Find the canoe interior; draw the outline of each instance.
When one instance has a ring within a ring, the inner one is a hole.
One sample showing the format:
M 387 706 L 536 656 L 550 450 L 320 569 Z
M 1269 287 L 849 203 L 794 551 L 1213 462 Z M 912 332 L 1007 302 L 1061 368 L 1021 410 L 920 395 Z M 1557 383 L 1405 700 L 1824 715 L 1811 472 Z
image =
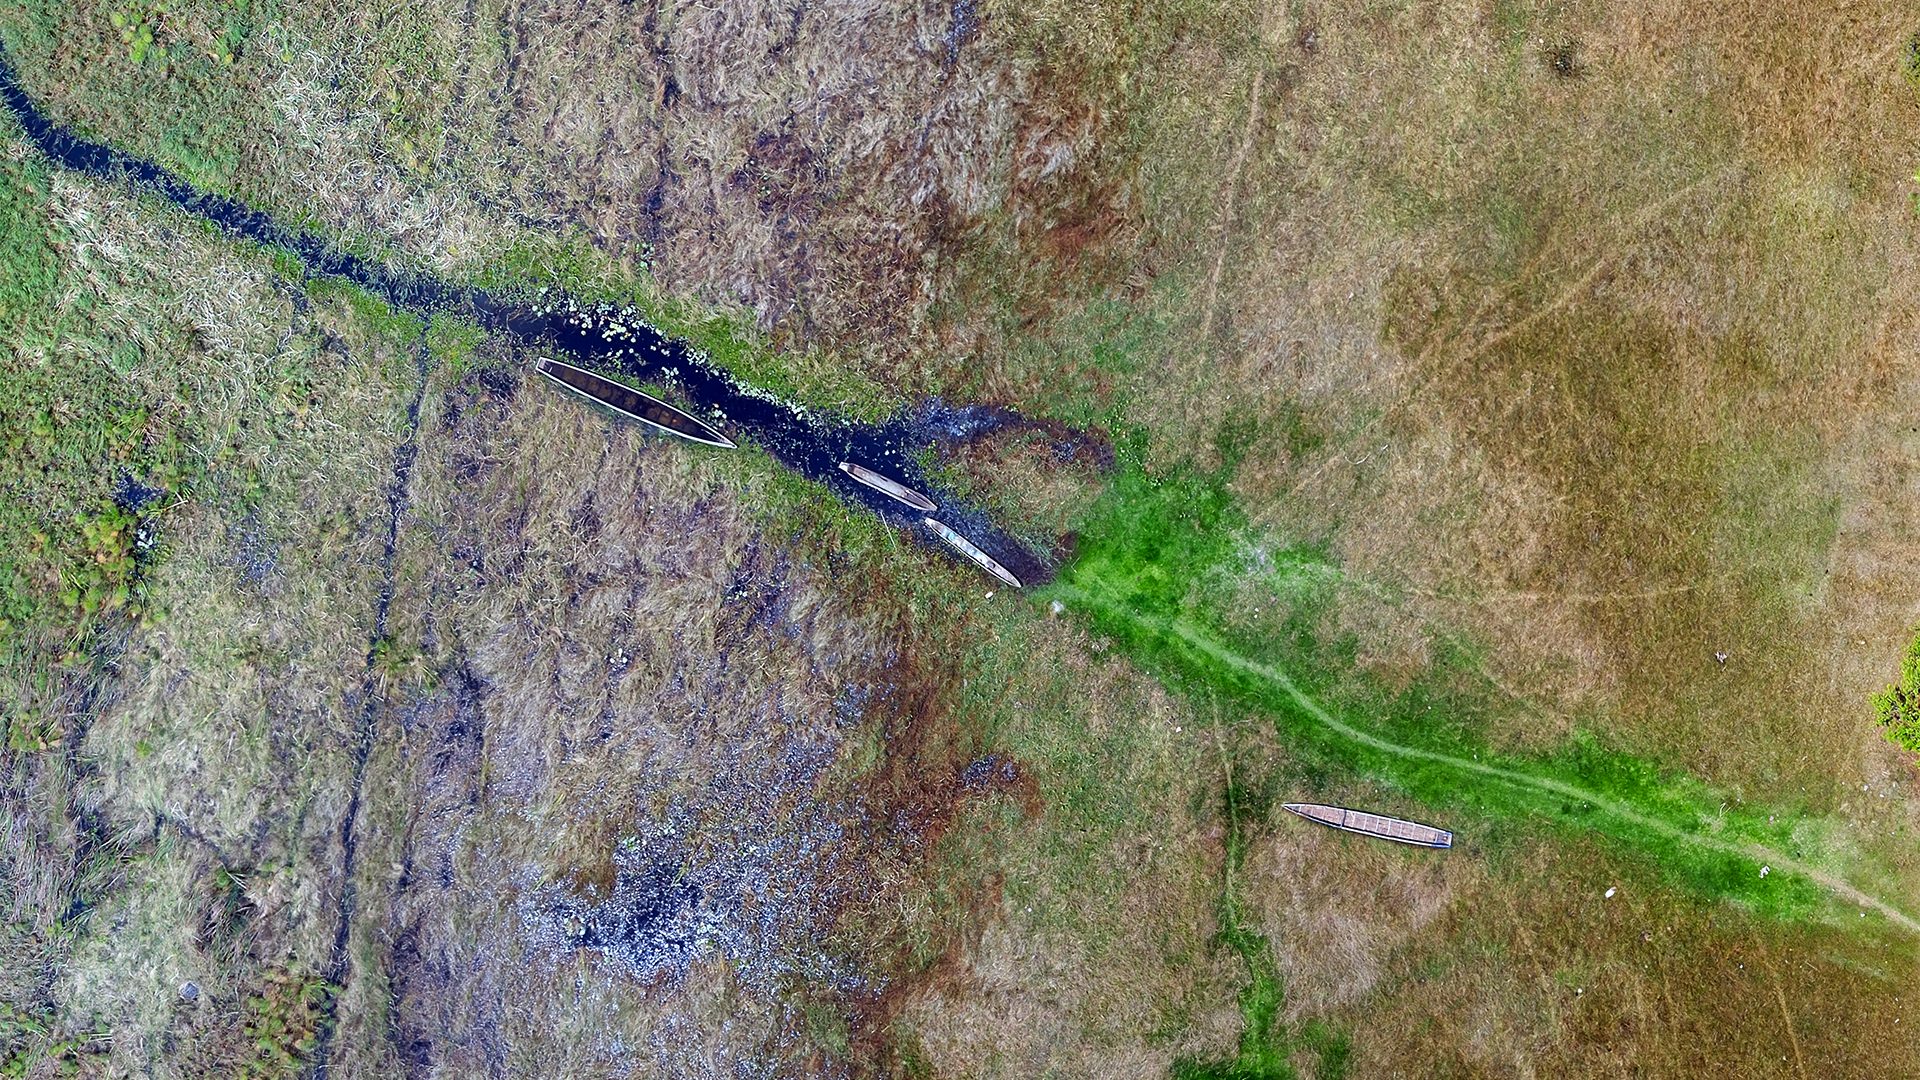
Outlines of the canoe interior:
M 947 526 L 929 517 L 923 517 L 922 522 L 945 542 L 1003 582 L 1015 588 L 1024 588 L 1020 580 L 998 562 L 971 542 Z
M 1451 848 L 1452 832 L 1420 823 L 1327 804 L 1287 803 L 1284 808 L 1297 815 L 1333 828 L 1408 844 L 1433 848 Z
M 924 513 L 931 513 L 939 509 L 934 502 L 921 493 L 881 474 L 854 463 L 842 461 L 838 467 L 851 478 L 900 502 Z
M 736 444 L 715 429 L 687 413 L 656 398 L 583 369 L 544 358 L 539 363 L 538 371 L 567 388 L 626 415 L 689 440 L 725 448 L 733 448 Z

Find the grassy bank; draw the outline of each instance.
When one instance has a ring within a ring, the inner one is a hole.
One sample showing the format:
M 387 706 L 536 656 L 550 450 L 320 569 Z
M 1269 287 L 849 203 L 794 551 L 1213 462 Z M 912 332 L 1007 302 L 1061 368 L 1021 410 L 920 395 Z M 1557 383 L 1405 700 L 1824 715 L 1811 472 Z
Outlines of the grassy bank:
M 1578 733 L 1559 752 L 1543 755 L 1506 754 L 1488 742 L 1483 728 L 1491 711 L 1518 707 L 1475 673 L 1467 656 L 1442 657 L 1434 672 L 1405 687 L 1383 687 L 1354 667 L 1355 639 L 1328 633 L 1330 610 L 1352 586 L 1323 554 L 1307 549 L 1269 551 L 1255 544 L 1220 477 L 1188 473 L 1156 480 L 1137 468 L 1124 472 L 1083 534 L 1082 555 L 1041 598 L 1061 600 L 1125 649 L 1133 660 L 1185 694 L 1214 695 L 1271 718 L 1286 745 L 1312 770 L 1377 779 L 1430 810 L 1464 816 L 1481 827 L 1458 829 L 1464 844 L 1505 822 L 1593 832 L 1647 861 L 1675 885 L 1786 921 L 1833 917 L 1837 901 L 1912 933 L 1920 924 L 1900 902 L 1901 890 L 1877 868 L 1851 856 L 1835 825 L 1787 806 L 1759 806 L 1610 748 L 1592 734 Z

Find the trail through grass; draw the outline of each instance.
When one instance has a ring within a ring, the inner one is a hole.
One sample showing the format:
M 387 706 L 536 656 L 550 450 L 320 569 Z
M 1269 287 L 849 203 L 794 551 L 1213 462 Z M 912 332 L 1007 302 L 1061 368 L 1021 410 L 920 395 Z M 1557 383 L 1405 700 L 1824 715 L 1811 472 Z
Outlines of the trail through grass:
M 1340 571 L 1323 554 L 1305 548 L 1274 552 L 1246 540 L 1240 515 L 1219 476 L 1185 475 L 1156 480 L 1134 470 L 1121 476 L 1083 534 L 1083 554 L 1044 595 L 1065 602 L 1126 648 L 1134 660 L 1178 690 L 1218 696 L 1273 718 L 1291 752 L 1325 775 L 1358 775 L 1389 785 L 1428 805 L 1490 822 L 1519 821 L 1598 832 L 1631 854 L 1651 859 L 1665 877 L 1691 892 L 1736 902 L 1771 917 L 1797 921 L 1833 916 L 1830 894 L 1920 935 L 1920 918 L 1886 898 L 1900 894 L 1891 874 L 1854 854 L 1839 824 L 1781 807 L 1758 807 L 1692 779 L 1607 748 L 1592 736 L 1577 736 L 1558 754 L 1525 756 L 1498 752 L 1477 734 L 1476 720 L 1494 706 L 1484 688 L 1461 688 L 1460 671 L 1443 671 L 1404 690 L 1387 691 L 1354 674 L 1354 642 L 1326 640 L 1324 612 L 1341 598 Z
M 1841 878 L 1761 843 L 1727 840 L 1702 830 L 1690 830 L 1650 813 L 1643 813 L 1628 802 L 1542 774 L 1394 742 L 1342 721 L 1279 668 L 1253 660 L 1232 650 L 1190 622 L 1133 615 L 1134 625 L 1176 641 L 1197 655 L 1252 676 L 1280 690 L 1309 716 L 1340 737 L 1392 757 L 1437 764 L 1490 782 L 1582 805 L 1582 817 L 1613 817 L 1623 832 L 1641 828 L 1677 843 L 1756 862 L 1778 872 L 1800 875 L 1823 885 L 1845 899 L 1874 910 L 1911 932 L 1920 933 L 1920 920 Z M 1093 594 L 1069 587 L 1061 592 L 1086 604 L 1098 606 L 1103 602 Z M 1117 607 L 1107 607 L 1106 615 L 1126 617 Z

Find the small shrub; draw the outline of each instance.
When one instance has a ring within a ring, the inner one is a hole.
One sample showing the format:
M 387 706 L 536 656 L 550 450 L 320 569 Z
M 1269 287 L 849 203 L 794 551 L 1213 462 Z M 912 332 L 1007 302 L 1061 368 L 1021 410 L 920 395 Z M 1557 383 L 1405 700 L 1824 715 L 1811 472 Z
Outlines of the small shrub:
M 1888 740 L 1906 750 L 1920 752 L 1920 637 L 1916 637 L 1904 656 L 1898 681 L 1872 697 L 1876 718 Z
M 277 1078 L 298 1076 L 303 1070 L 318 1040 L 318 1031 L 326 1005 L 337 989 L 320 978 L 283 971 L 270 975 L 263 990 L 249 998 L 245 1030 L 254 1054 L 238 1075 L 249 1078 Z
M 129 59 L 136 65 L 142 64 L 150 56 L 159 61 L 165 61 L 165 47 L 155 47 L 156 35 L 167 12 L 167 5 L 163 2 L 149 2 L 130 6 L 127 10 L 113 13 L 110 17 L 111 22 L 120 32 L 121 38 L 128 48 Z
M 86 615 L 121 607 L 127 603 L 135 564 L 134 551 L 135 517 L 124 509 L 110 503 L 97 512 L 80 516 L 76 522 L 77 543 L 61 574 L 63 587 L 60 598 L 68 607 Z

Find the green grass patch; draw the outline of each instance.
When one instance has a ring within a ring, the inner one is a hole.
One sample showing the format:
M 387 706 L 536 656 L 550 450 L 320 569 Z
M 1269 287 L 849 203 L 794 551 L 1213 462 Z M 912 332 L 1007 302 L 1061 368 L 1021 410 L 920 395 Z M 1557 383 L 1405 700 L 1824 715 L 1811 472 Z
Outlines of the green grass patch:
M 1284 1002 L 1284 989 L 1268 938 L 1246 926 L 1238 880 L 1244 866 L 1252 830 L 1267 820 L 1274 800 L 1270 786 L 1249 790 L 1244 784 L 1229 777 L 1222 795 L 1226 826 L 1226 862 L 1218 908 L 1218 942 L 1238 955 L 1247 967 L 1249 981 L 1240 994 L 1242 1029 L 1235 1057 L 1220 1062 L 1177 1061 L 1172 1070 L 1175 1080 L 1291 1080 L 1296 1074 L 1290 1062 L 1287 1032 L 1277 1017 Z
M 1271 717 L 1291 753 L 1328 776 L 1357 775 L 1389 785 L 1420 803 L 1466 820 L 1463 841 L 1502 822 L 1596 833 L 1651 865 L 1676 886 L 1785 921 L 1822 918 L 1836 910 L 1817 874 L 1857 891 L 1844 896 L 1910 929 L 1920 925 L 1892 899 L 1902 894 L 1874 867 L 1859 864 L 1830 824 L 1785 807 L 1761 807 L 1608 747 L 1595 735 L 1579 734 L 1554 754 L 1525 756 L 1496 752 L 1480 734 L 1491 709 L 1506 707 L 1463 660 L 1442 655 L 1428 675 L 1403 688 L 1390 688 L 1356 671 L 1357 641 L 1325 630 L 1343 588 L 1338 569 L 1305 547 L 1275 554 L 1245 540 L 1244 519 L 1225 491 L 1225 474 L 1186 473 L 1155 478 L 1132 466 L 1121 475 L 1082 532 L 1082 555 L 1039 599 L 1062 599 L 1168 686 L 1193 695 L 1217 696 L 1240 708 Z
M 39 160 L 0 163 L 0 326 L 10 341 L 0 385 L 0 413 L 10 420 L 0 432 L 0 554 L 0 665 L 18 662 L 79 635 L 93 615 L 128 604 L 134 567 L 135 515 L 113 502 L 121 476 L 170 476 L 179 465 L 175 446 L 148 438 L 149 414 L 112 368 L 91 358 L 120 356 L 137 345 L 104 337 L 90 296 L 82 292 L 71 304 L 53 302 L 65 278 L 56 247 L 64 238 L 49 215 L 50 176 Z
M 42 102 L 58 118 L 165 165 L 203 187 L 225 191 L 245 179 L 240 157 L 247 131 L 260 129 L 270 73 L 249 48 L 257 35 L 277 19 L 277 4 L 245 0 L 147 0 L 67 3 L 23 0 L 0 6 L 0 31 L 32 89 L 58 86 L 58 100 Z
M 457 379 L 475 368 L 481 345 L 485 337 L 484 332 L 472 323 L 442 315 L 436 315 L 429 320 L 426 331 L 428 348 L 431 354 L 445 370 L 450 379 Z

